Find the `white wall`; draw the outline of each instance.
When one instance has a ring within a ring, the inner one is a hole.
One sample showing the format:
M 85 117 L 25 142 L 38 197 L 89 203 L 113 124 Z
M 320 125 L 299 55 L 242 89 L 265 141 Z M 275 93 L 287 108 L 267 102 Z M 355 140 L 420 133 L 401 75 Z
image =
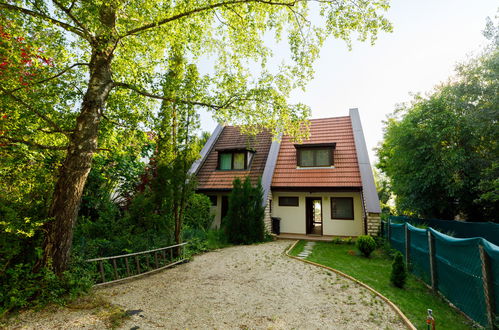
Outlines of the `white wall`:
M 322 201 L 323 231 L 323 235 L 348 236 L 356 236 L 363 235 L 363 212 L 360 192 L 317 192 L 313 193 L 305 192 L 273 192 L 272 195 L 273 202 L 272 207 L 272 216 L 281 218 L 281 222 L 280 229 L 281 233 L 306 234 L 306 228 L 305 197 L 321 197 Z M 354 220 L 337 220 L 331 219 L 331 206 L 330 197 L 352 197 L 354 204 Z M 299 197 L 299 207 L 287 206 L 279 206 L 278 201 L 280 196 L 294 196 Z

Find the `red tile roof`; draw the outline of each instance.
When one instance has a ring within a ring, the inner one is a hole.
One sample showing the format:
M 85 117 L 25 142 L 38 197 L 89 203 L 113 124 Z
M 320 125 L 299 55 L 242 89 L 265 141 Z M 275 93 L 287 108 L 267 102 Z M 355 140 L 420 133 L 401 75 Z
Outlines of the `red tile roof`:
M 334 151 L 334 168 L 302 169 L 297 168 L 296 150 L 292 141 L 286 136 L 282 138 L 280 149 L 272 181 L 272 189 L 284 188 L 327 187 L 362 187 L 351 121 L 349 116 L 341 117 L 318 119 L 314 119 L 310 120 L 310 139 L 303 141 L 303 144 L 328 143 L 336 143 L 336 147 Z
M 272 136 L 268 131 L 264 131 L 253 137 L 240 134 L 239 128 L 232 126 L 225 126 L 218 139 L 199 170 L 197 174 L 198 190 L 231 189 L 234 178 L 238 177 L 242 179 L 249 175 L 254 185 L 257 182 L 258 178 L 262 176 L 265 166 L 268 154 L 272 141 Z M 249 170 L 244 170 L 222 171 L 217 170 L 218 150 L 227 149 L 237 149 L 240 148 L 247 148 L 254 149 L 255 153 Z

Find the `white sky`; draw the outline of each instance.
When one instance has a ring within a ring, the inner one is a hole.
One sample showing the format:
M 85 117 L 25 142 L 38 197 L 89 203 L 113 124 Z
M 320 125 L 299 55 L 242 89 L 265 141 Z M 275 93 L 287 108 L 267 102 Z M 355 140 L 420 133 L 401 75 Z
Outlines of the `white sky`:
M 499 2 L 495 0 L 393 0 L 387 15 L 394 27 L 393 33 L 379 35 L 374 47 L 367 43 L 354 42 L 352 51 L 348 51 L 344 41 L 329 39 L 321 51 L 321 58 L 314 64 L 315 78 L 309 83 L 306 92 L 293 93 L 290 103 L 303 102 L 312 108 L 312 118 L 321 118 L 348 115 L 348 108 L 359 108 L 360 115 L 371 161 L 375 161 L 374 149 L 382 139 L 382 122 L 389 113 L 393 112 L 397 103 L 407 102 L 411 100 L 410 93 L 427 93 L 436 85 L 447 80 L 453 73 L 456 63 L 464 61 L 472 54 L 477 52 L 487 41 L 482 35 L 487 16 L 493 19 L 497 13 Z M 217 124 L 206 114 L 201 114 L 202 130 L 212 131 Z

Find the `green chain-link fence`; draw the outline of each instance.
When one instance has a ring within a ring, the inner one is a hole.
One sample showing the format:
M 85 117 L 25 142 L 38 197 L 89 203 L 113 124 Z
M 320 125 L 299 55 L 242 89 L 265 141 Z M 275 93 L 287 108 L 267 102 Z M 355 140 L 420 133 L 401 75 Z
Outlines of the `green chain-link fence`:
M 401 224 L 383 223 L 382 232 L 389 241 L 392 247 L 404 254 L 409 265 L 409 269 L 412 273 L 437 290 L 459 309 L 471 318 L 481 325 L 496 329 L 499 323 L 499 247 L 482 238 L 455 238 L 441 233 L 431 228 L 425 229 L 417 228 L 408 223 Z

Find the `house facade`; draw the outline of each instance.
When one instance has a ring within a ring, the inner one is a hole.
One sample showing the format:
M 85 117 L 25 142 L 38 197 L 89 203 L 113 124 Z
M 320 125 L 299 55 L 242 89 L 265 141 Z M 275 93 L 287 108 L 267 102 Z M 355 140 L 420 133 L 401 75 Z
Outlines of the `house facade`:
M 272 216 L 280 218 L 280 235 L 342 236 L 377 235 L 380 227 L 380 207 L 358 111 L 350 108 L 349 116 L 310 120 L 310 138 L 298 144 L 285 135 L 278 141 L 273 140 L 271 135 L 265 131 L 251 137 L 241 134 L 237 127 L 229 126 L 218 126 L 201 152 L 201 157 L 192 167 L 190 171 L 198 177 L 198 192 L 206 194 L 210 197 L 215 218 L 213 226 L 219 227 L 228 209 L 228 198 L 234 178 L 238 177 L 242 179 L 249 176 L 254 184 L 261 178 L 264 192 L 264 205 L 266 209 L 265 225 L 270 232 Z

